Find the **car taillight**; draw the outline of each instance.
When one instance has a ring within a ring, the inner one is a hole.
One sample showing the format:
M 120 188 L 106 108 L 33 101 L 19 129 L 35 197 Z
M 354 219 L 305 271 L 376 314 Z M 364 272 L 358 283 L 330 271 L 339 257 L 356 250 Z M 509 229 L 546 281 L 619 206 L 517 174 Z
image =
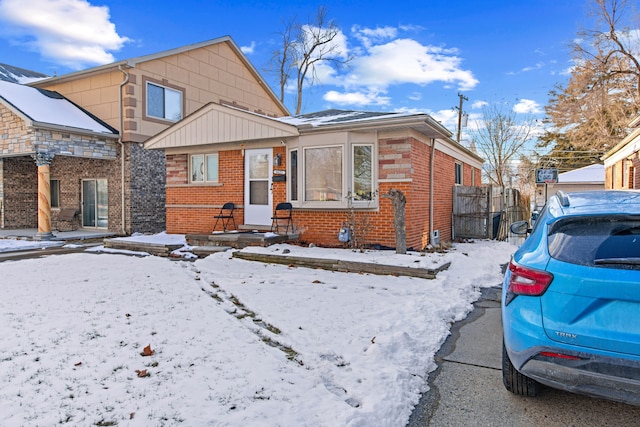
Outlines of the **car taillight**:
M 545 292 L 553 279 L 553 275 L 545 271 L 532 269 L 521 266 L 511 261 L 509 267 L 511 273 L 508 285 L 508 291 L 516 295 L 539 296 Z
M 580 357 L 561 353 L 551 352 L 543 351 L 545 352 L 540 352 L 539 355 L 542 356 L 552 358 L 564 359 L 569 360 L 576 361 L 583 360 Z

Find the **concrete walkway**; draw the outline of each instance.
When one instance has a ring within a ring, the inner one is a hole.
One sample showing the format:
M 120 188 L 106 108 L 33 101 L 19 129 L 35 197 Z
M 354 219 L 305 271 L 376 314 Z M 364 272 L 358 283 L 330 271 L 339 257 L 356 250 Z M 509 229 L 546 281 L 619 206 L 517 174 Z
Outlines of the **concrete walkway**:
M 526 398 L 514 395 L 503 387 L 501 368 L 502 334 L 500 303 L 500 287 L 483 289 L 483 296 L 475 305 L 474 311 L 463 321 L 455 324 L 448 339 L 436 355 L 437 370 L 429 374 L 429 391 L 423 395 L 406 427 L 447 426 L 495 426 L 524 427 L 539 426 L 543 427 L 586 426 L 639 426 L 640 408 L 606 400 L 587 397 L 547 388 L 537 398 Z

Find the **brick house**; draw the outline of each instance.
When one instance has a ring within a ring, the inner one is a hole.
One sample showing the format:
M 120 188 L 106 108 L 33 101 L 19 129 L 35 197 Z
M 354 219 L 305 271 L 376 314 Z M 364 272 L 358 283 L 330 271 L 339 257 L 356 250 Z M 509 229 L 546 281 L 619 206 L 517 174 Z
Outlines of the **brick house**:
M 57 93 L 8 82 L 0 81 L 0 118 L 2 125 L 0 136 L 0 222 L 4 228 L 19 228 L 33 225 L 35 219 L 40 223 L 38 237 L 46 239 L 51 235 L 51 209 L 46 209 L 46 204 L 59 212 L 61 206 L 71 206 L 80 188 L 67 188 L 68 180 L 60 181 L 59 176 L 63 170 L 73 174 L 90 173 L 103 179 L 113 178 L 118 149 L 118 131 L 98 119 Z M 81 184 L 84 191 L 87 208 L 84 213 L 87 223 L 90 219 L 100 225 L 105 219 L 100 208 L 105 201 L 101 199 L 101 180 L 83 180 Z M 59 156 L 54 168 L 50 167 L 53 156 Z M 94 196 L 90 201 L 89 192 Z
M 37 161 L 48 163 L 51 176 L 60 191 L 60 207 L 50 207 L 49 216 L 54 226 L 60 210 L 68 208 L 79 210 L 78 226 L 103 229 L 122 234 L 137 232 L 157 232 L 165 229 L 165 153 L 143 149 L 143 142 L 210 102 L 233 105 L 268 116 L 283 116 L 289 113 L 230 37 L 221 38 L 29 83 L 33 87 L 57 92 L 116 131 L 115 152 L 108 160 L 98 158 L 90 151 L 75 151 L 71 154 L 64 147 L 68 139 L 85 141 L 78 134 L 53 132 L 47 144 L 34 144 L 34 129 L 23 125 L 21 136 L 13 133 L 15 118 L 5 108 L 0 126 L 0 190 L 1 228 L 46 228 L 47 224 L 39 224 L 38 194 L 50 200 L 50 188 L 37 180 Z M 19 139 L 32 142 L 18 151 L 8 147 Z M 87 206 L 86 200 L 95 196 L 91 191 L 99 195 L 101 200 Z M 91 211 L 93 204 L 100 205 L 100 213 Z M 10 184 L 20 181 L 20 186 Z
M 453 193 L 454 185 L 480 185 L 482 158 L 454 141 L 450 132 L 426 114 L 379 113 L 331 110 L 293 117 L 275 118 L 211 102 L 147 141 L 144 148 L 164 151 L 166 158 L 166 201 L 167 233 L 212 233 L 214 225 L 214 216 L 224 202 L 234 202 L 238 208 L 234 215 L 237 223 L 248 229 L 269 229 L 274 207 L 277 203 L 287 201 L 293 205 L 294 224 L 302 241 L 329 246 L 340 245 L 337 235 L 343 223 L 352 221 L 365 244 L 395 247 L 394 213 L 391 200 L 386 197 L 390 189 L 401 190 L 406 198 L 407 247 L 421 250 L 437 235 L 443 241 L 451 240 Z
M 633 129 L 622 141 L 609 151 L 602 157 L 605 169 L 605 189 L 640 189 L 640 176 L 636 173 L 640 166 L 640 115 L 629 123 L 629 127 Z

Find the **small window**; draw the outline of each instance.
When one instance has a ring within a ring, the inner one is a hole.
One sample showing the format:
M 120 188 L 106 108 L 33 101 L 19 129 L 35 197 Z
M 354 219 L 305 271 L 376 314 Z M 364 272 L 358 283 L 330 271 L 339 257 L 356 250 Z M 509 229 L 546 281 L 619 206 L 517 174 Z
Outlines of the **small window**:
M 298 151 L 293 149 L 290 153 L 289 167 L 290 179 L 289 178 L 290 186 L 290 201 L 298 201 Z
M 472 167 L 471 170 L 471 186 L 475 186 L 475 168 Z
M 463 167 L 461 163 L 455 163 L 455 184 L 458 185 L 462 185 L 463 183 Z
M 179 121 L 182 117 L 182 92 L 178 90 L 170 88 L 149 82 L 146 83 L 146 112 L 147 116 L 170 121 Z
M 50 187 L 51 207 L 54 208 L 60 208 L 60 180 L 54 179 L 50 181 Z
M 213 154 L 204 154 L 192 155 L 190 159 L 190 181 L 195 183 L 214 182 L 218 182 L 218 153 Z
M 372 201 L 374 196 L 373 189 L 374 185 L 373 180 L 373 169 L 372 165 L 373 157 L 373 145 L 354 145 L 352 158 L 353 162 L 353 174 L 352 178 L 353 182 L 353 192 L 352 197 L 354 202 L 368 202 Z

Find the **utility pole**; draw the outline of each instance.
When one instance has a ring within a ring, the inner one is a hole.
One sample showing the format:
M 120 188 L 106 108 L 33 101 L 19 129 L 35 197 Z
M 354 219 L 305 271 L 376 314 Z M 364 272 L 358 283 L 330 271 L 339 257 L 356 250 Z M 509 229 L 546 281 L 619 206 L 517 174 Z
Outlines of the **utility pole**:
M 461 129 L 462 125 L 463 109 L 463 101 L 468 101 L 468 98 L 459 93 L 458 95 L 459 97 L 459 107 L 455 107 L 458 109 L 458 121 L 457 136 L 456 141 L 459 143 L 461 139 Z

